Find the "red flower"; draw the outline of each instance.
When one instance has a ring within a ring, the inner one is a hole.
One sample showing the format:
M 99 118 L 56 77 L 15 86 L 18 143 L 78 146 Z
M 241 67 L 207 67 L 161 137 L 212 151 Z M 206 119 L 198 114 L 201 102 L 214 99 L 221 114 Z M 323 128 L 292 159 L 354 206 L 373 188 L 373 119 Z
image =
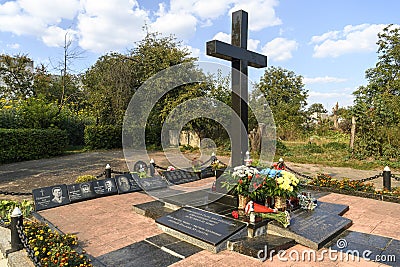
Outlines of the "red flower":
M 239 215 L 238 211 L 234 210 L 233 212 L 232 210 L 232 216 L 236 219 L 238 219 Z
M 258 186 L 257 183 L 253 183 L 253 186 L 256 190 Z
M 260 178 L 260 175 L 258 174 L 256 174 L 256 178 Z
M 239 184 L 242 184 L 243 182 L 241 178 L 239 181 Z

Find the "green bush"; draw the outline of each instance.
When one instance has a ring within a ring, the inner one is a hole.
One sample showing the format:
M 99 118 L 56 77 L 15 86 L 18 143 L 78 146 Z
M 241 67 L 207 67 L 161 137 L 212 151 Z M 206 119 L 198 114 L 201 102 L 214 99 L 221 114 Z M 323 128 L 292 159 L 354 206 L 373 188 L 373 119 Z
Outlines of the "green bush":
M 0 129 L 0 138 L 1 142 L 0 153 L 0 163 L 5 163 L 19 161 L 36 159 L 55 156 L 63 153 L 67 145 L 67 140 L 68 140 L 66 132 L 58 129 Z
M 85 144 L 88 149 L 103 149 L 122 148 L 122 130 L 121 126 L 105 125 L 100 126 L 86 126 L 84 134 L 85 140 Z

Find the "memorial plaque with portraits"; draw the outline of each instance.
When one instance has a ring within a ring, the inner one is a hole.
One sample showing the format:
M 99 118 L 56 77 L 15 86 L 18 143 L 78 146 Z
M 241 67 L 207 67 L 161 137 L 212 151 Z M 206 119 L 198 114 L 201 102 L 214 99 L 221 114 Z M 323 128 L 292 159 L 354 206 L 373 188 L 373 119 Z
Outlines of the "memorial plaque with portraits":
M 61 185 L 58 185 L 47 187 L 32 190 L 33 197 L 35 205 L 35 210 L 38 211 L 63 205 L 71 203 L 68 197 L 67 186 L 64 184 Z
M 177 185 L 185 183 L 193 182 L 194 181 L 199 180 L 199 176 L 197 173 L 189 171 L 183 170 L 175 170 L 171 171 L 167 171 L 163 172 L 163 176 L 171 183 Z
M 92 183 L 93 185 L 93 189 L 96 195 L 99 197 L 107 195 L 117 194 L 119 192 L 118 191 L 115 180 L 114 178 L 105 178 L 107 179 L 93 181 Z
M 133 192 L 137 192 L 142 190 L 138 184 L 136 182 L 132 175 L 128 173 L 124 174 L 115 176 L 115 180 L 117 187 L 118 193 L 120 194 Z M 137 179 L 139 179 L 139 177 L 135 174 L 132 174 L 134 175 L 136 175 Z
M 140 186 L 143 190 L 148 191 L 154 190 L 167 188 L 169 185 L 167 181 L 161 176 L 153 176 L 155 177 L 138 178 L 138 182 Z
M 68 185 L 67 184 L 68 194 L 69 198 L 71 202 L 75 202 L 90 199 L 98 196 L 95 194 L 94 188 L 93 181 L 89 181 L 87 182 Z

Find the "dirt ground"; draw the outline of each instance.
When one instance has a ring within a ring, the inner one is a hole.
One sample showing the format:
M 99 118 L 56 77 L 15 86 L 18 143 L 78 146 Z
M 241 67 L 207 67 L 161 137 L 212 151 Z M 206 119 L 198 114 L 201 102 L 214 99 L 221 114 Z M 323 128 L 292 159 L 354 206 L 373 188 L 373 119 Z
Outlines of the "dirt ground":
M 106 164 L 110 164 L 112 169 L 116 171 L 128 171 L 128 169 L 122 150 L 111 150 L 107 151 L 102 151 L 88 152 L 46 159 L 35 160 L 15 163 L 0 165 L 0 191 L 17 192 L 31 192 L 32 189 L 59 184 L 72 184 L 78 176 L 86 174 L 99 175 L 104 171 Z M 337 167 L 329 167 L 313 164 L 302 164 L 286 162 L 287 166 L 299 172 L 313 177 L 317 172 L 326 173 L 336 178 L 341 178 L 360 179 L 372 176 L 382 172 L 382 170 L 372 170 L 368 171 Z M 148 154 L 160 166 L 166 166 L 170 165 L 163 152 L 154 152 Z M 0 194 L 0 199 L 31 199 L 31 196 L 13 196 Z M 199 154 L 188 153 L 184 156 L 191 160 L 199 157 Z M 373 181 L 377 188 L 382 188 L 382 177 Z M 218 156 L 219 159 L 224 162 L 229 162 L 229 158 L 225 156 Z M 392 179 L 392 186 L 400 186 L 400 183 Z

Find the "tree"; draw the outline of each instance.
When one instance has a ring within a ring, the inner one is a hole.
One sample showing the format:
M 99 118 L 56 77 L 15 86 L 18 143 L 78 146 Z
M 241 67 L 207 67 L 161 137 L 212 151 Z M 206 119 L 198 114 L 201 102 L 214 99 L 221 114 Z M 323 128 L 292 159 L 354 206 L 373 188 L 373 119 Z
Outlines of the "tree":
M 148 33 L 145 38 L 137 43 L 134 49 L 130 50 L 127 54 L 114 53 L 103 56 L 86 72 L 83 79 L 84 89 L 87 93 L 94 113 L 98 120 L 98 124 L 106 124 L 121 125 L 128 105 L 133 95 L 142 84 L 151 77 L 159 72 L 177 64 L 186 63 L 193 63 L 195 59 L 189 56 L 190 54 L 186 48 L 182 48 L 181 43 L 176 41 L 173 36 L 164 37 L 157 33 Z M 205 94 L 203 85 L 194 84 L 181 86 L 172 90 L 162 97 L 153 108 L 146 125 L 146 133 L 149 137 L 151 143 L 161 144 L 160 135 L 162 124 L 165 119 L 172 110 L 179 104 L 187 100 L 197 96 L 201 96 Z M 181 74 L 182 76 L 194 74 L 201 75 L 193 66 L 193 69 Z M 158 90 L 156 86 L 151 90 Z
M 327 113 L 327 111 L 324 107 L 323 104 L 319 103 L 314 103 L 308 108 L 308 112 L 310 115 L 316 113 L 320 114 L 323 113 Z
M 6 55 L 0 55 L 0 81 L 3 81 L 4 85 L 0 85 L 0 97 L 4 97 L 9 99 L 13 99 L 26 98 L 33 95 L 33 61 L 26 55 L 21 55 L 19 54 L 14 56 Z
M 377 43 L 378 47 L 378 61 L 373 69 L 371 68 L 366 71 L 366 77 L 368 80 L 368 85 L 359 87 L 353 94 L 355 95 L 355 103 L 352 111 L 357 120 L 355 151 L 355 155 L 361 157 L 376 157 L 395 158 L 400 156 L 400 141 L 398 137 L 400 134 L 400 108 L 398 104 L 400 100 L 400 28 L 389 25 L 382 32 L 378 34 L 379 39 Z
M 283 139 L 290 139 L 296 137 L 296 135 L 302 127 L 306 120 L 306 114 L 305 109 L 307 96 L 307 92 L 302 81 L 302 76 L 298 76 L 294 72 L 278 67 L 269 67 L 266 70 L 260 81 L 256 86 L 256 90 L 254 90 L 251 97 L 255 98 L 260 95 L 263 95 L 266 99 L 273 114 L 277 130 L 277 135 Z

